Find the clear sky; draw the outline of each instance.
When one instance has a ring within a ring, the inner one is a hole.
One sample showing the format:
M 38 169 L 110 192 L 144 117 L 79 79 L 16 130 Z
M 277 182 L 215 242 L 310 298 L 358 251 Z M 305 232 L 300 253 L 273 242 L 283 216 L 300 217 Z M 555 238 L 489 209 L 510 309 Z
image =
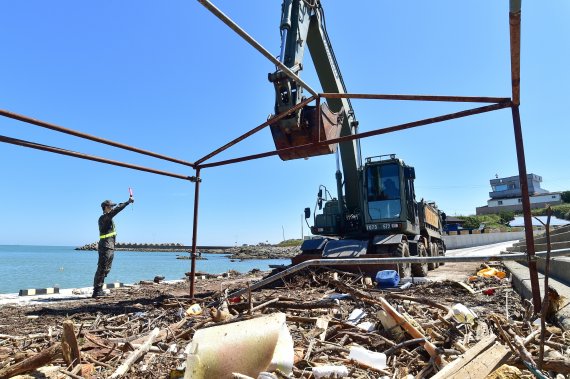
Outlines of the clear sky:
M 263 122 L 273 112 L 274 90 L 267 78 L 274 66 L 195 0 L 176 1 L 21 1 L 4 3 L 0 15 L 0 108 L 75 130 L 192 162 Z M 349 93 L 421 94 L 510 97 L 509 1 L 343 1 L 323 0 L 328 31 Z M 136 203 L 115 218 L 120 242 L 192 242 L 194 184 L 182 180 L 0 143 L 2 217 L 0 224 L 0 244 L 81 245 L 98 240 L 97 220 L 102 200 L 127 201 L 129 186 L 134 190 Z M 331 155 L 303 160 L 283 162 L 275 157 L 203 170 L 200 197 L 198 244 L 273 243 L 301 236 L 303 207 L 313 207 L 319 183 L 334 191 L 335 156 Z M 473 215 L 477 206 L 486 205 L 491 177 L 518 175 L 510 109 L 362 140 L 363 157 L 394 153 L 416 169 L 418 195 L 437 202 L 449 215 Z M 542 187 L 552 191 L 570 190 L 568 108 L 570 104 L 570 3 L 566 0 L 522 1 L 521 114 L 528 172 L 543 176 Z M 26 140 L 186 175 L 195 175 L 191 168 L 103 145 L 5 118 L 0 116 L 0 135 Z M 450 104 L 361 100 L 352 101 L 362 132 L 478 106 L 474 104 Z M 280 0 L 217 0 L 213 3 L 275 55 L 279 55 Z M 214 161 L 274 150 L 269 130 L 264 130 L 212 160 Z M 308 53 L 301 76 L 314 88 L 321 89 Z

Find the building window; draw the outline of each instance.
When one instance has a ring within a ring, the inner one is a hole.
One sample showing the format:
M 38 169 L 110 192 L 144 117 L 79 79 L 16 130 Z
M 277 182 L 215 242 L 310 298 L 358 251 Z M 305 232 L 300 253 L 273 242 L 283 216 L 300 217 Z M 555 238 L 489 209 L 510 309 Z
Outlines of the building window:
M 552 199 L 555 199 L 557 197 L 554 195 L 550 197 L 554 198 Z
M 503 205 L 503 201 L 501 200 L 499 200 L 498 203 L 498 205 Z
M 502 185 L 498 185 L 494 186 L 493 190 L 497 192 L 501 191 L 504 191 L 508 189 L 508 186 L 505 184 L 500 184 Z
M 522 203 L 522 199 L 519 198 L 518 201 L 518 203 Z

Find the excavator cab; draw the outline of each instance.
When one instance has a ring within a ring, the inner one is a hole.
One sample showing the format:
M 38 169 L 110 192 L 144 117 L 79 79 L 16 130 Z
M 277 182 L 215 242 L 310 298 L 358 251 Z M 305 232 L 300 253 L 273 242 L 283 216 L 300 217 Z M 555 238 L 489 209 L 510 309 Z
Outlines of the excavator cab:
M 418 211 L 415 199 L 414 181 L 415 177 L 415 171 L 413 167 L 407 165 L 393 154 L 367 158 L 364 170 L 365 190 L 365 222 L 367 231 L 390 231 L 394 233 L 401 232 L 417 232 L 418 224 Z

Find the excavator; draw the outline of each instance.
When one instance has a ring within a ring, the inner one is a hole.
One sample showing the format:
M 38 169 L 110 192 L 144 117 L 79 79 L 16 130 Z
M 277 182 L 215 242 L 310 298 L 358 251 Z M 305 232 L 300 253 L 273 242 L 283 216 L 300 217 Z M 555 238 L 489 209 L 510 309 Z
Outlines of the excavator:
M 282 161 L 336 153 L 336 183 L 337 197 L 332 197 L 324 186 L 319 187 L 311 231 L 313 237 L 302 242 L 300 254 L 292 259 L 292 263 L 297 264 L 309 259 L 332 258 L 367 258 L 444 256 L 445 244 L 442 238 L 442 227 L 446 217 L 433 202 L 417 201 L 414 186 L 415 170 L 394 154 L 382 155 L 366 158 L 363 165 L 358 139 L 327 145 L 310 143 L 358 134 L 359 125 L 349 98 L 329 98 L 320 107 L 307 105 L 270 125 L 273 139 Z M 325 18 L 320 0 L 283 0 L 280 29 L 281 37 L 280 62 L 297 76 L 302 72 L 305 46 L 309 49 L 323 93 L 347 93 L 345 85 L 326 30 Z M 275 88 L 275 114 L 287 112 L 305 100 L 302 87 L 279 68 L 267 76 Z M 428 270 L 438 268 L 436 263 L 407 263 L 394 265 L 347 267 L 343 269 L 367 272 L 373 275 L 380 269 L 396 269 L 400 277 L 426 276 Z M 311 219 L 311 208 L 305 208 L 305 219 Z

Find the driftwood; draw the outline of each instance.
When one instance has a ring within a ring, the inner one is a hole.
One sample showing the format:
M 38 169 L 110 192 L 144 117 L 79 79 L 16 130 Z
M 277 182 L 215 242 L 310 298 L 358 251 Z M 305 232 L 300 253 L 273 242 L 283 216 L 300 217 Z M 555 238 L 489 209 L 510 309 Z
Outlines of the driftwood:
M 0 379 L 10 378 L 10 377 L 27 372 L 34 370 L 47 364 L 59 357 L 61 357 L 62 351 L 61 343 L 56 343 L 48 348 L 33 356 L 13 365 L 0 370 Z
M 538 362 L 539 344 L 537 326 L 532 324 L 526 307 L 512 291 L 507 305 L 504 295 L 497 293 L 492 301 L 483 305 L 475 328 L 446 315 L 451 304 L 460 302 L 469 307 L 479 303 L 480 294 L 471 295 L 439 282 L 423 284 L 398 293 L 369 292 L 360 276 L 347 276 L 339 282 L 329 280 L 333 275 L 325 269 L 318 269 L 288 278 L 284 287 L 252 291 L 251 301 L 247 297 L 227 299 L 222 286 L 210 295 L 194 298 L 181 297 L 164 299 L 164 289 L 140 288 L 146 300 L 156 291 L 162 297 L 157 301 L 132 301 L 132 289 L 123 298 L 129 301 L 124 309 L 115 298 L 110 307 L 92 314 L 88 307 L 76 313 L 59 313 L 73 319 L 79 345 L 73 350 L 73 326 L 70 322 L 54 327 L 50 324 L 31 324 L 21 330 L 14 328 L 3 330 L 6 335 L 0 335 L 0 359 L 5 373 L 7 369 L 13 370 L 51 341 L 63 341 L 53 347 L 61 349 L 58 357 L 45 360 L 62 377 L 90 377 L 97 366 L 97 376 L 112 377 L 146 378 L 155 373 L 183 375 L 181 367 L 186 359 L 184 352 L 189 340 L 197 330 L 254 318 L 262 312 L 266 314 L 280 310 L 286 313 L 286 322 L 294 342 L 294 362 L 292 378 L 311 377 L 306 367 L 344 363 L 354 379 L 386 375 L 390 377 L 463 377 L 480 378 L 505 356 L 505 348 L 496 341 L 511 345 L 514 353 L 509 363 L 528 373 L 519 355 L 519 346 L 524 346 L 534 362 Z M 386 369 L 374 371 L 346 357 L 354 343 L 372 351 L 385 353 L 388 357 Z M 570 372 L 570 361 L 562 354 L 555 355 L 549 350 L 544 361 L 544 369 L 566 374 Z M 568 347 L 568 335 L 556 328 L 550 327 L 544 344 L 564 353 Z M 227 300 L 232 320 L 214 322 L 208 313 L 210 301 L 222 305 Z M 359 321 L 369 324 L 360 328 L 348 322 L 353 311 L 358 308 L 366 315 Z M 385 318 L 392 320 L 396 326 L 404 328 L 401 339 L 393 338 Z M 493 280 L 479 279 L 474 285 L 478 289 L 496 285 Z M 204 312 L 190 315 L 184 311 L 196 302 Z M 480 345 L 491 332 L 500 333 L 481 349 Z M 438 374 L 439 359 L 451 361 Z M 495 314 L 504 314 L 507 306 L 510 320 Z M 66 345 L 68 358 L 61 359 Z M 50 372 L 51 367 L 42 367 L 41 371 Z M 276 378 L 286 377 L 274 370 Z M 70 356 L 75 349 L 76 359 Z M 77 362 L 80 353 L 83 363 Z M 507 292 L 501 287 L 496 292 Z M 17 318 L 12 316 L 12 326 Z M 209 288 L 219 287 L 210 283 Z
M 481 363 L 486 363 L 489 358 L 485 356 L 482 362 L 478 361 L 484 352 L 490 350 L 494 352 L 493 347 L 496 341 L 496 335 L 491 335 L 478 342 L 477 344 L 455 360 L 451 362 L 435 375 L 431 379 L 444 379 L 456 377 L 457 379 L 466 377 L 475 378 L 483 378 L 492 371 L 495 366 L 491 367 L 491 371 L 482 376 L 473 377 L 467 376 L 459 376 L 459 374 L 466 375 L 466 371 L 465 367 L 469 365 L 474 361 L 473 367 L 479 367 Z M 500 350 L 501 360 L 506 356 L 507 350 L 503 348 L 505 350 Z M 493 364 L 497 366 L 498 362 Z
M 381 306 L 389 315 L 393 317 L 396 322 L 413 337 L 417 339 L 424 339 L 423 346 L 426 351 L 434 358 L 435 362 L 438 366 L 445 365 L 445 362 L 439 353 L 435 345 L 427 340 L 425 336 L 405 318 L 390 305 L 385 299 L 381 298 L 376 299 L 360 291 L 350 287 L 338 281 L 333 281 L 334 284 L 344 291 L 348 292 L 362 300 L 369 303 Z
M 383 296 L 387 299 L 397 299 L 415 302 L 431 306 L 442 310 L 446 312 L 450 312 L 450 308 L 446 306 L 424 297 L 415 297 L 403 295 L 395 293 L 388 293 Z
M 121 377 L 127 373 L 132 364 L 145 354 L 150 348 L 155 339 L 159 333 L 159 328 L 155 328 L 149 335 L 145 343 L 143 344 L 129 355 L 129 356 L 115 371 L 110 377 L 112 379 L 116 379 Z
M 65 361 L 68 366 L 74 367 L 78 366 L 81 362 L 80 357 L 80 352 L 76 337 L 74 331 L 73 322 L 69 320 L 65 320 L 63 324 L 63 328 L 62 347 L 63 357 Z

